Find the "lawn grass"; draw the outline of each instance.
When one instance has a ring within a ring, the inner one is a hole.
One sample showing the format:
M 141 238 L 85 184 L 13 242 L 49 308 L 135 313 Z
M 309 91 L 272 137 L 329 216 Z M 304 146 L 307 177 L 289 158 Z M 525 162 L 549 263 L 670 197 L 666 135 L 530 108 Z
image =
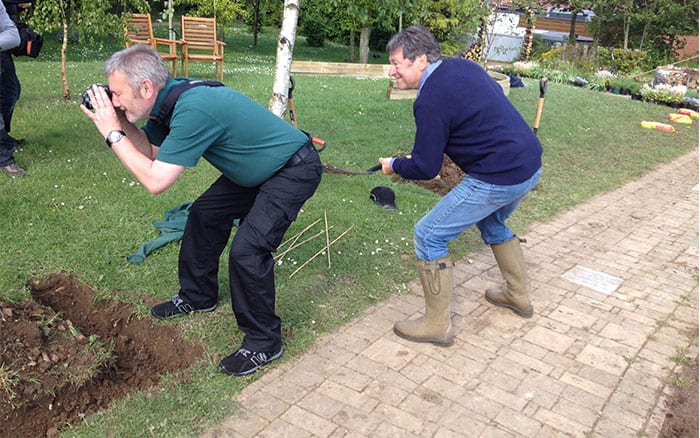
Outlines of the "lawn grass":
M 110 51 L 80 49 L 70 52 L 68 70 L 72 99 L 63 101 L 60 68 L 52 41 L 37 60 L 19 59 L 17 68 L 23 89 L 13 124 L 13 135 L 30 140 L 16 154 L 17 161 L 30 172 L 24 179 L 0 178 L 0 226 L 5 232 L 0 263 L 0 300 L 18 301 L 29 296 L 25 286 L 28 279 L 62 269 L 72 272 L 103 295 L 134 302 L 143 316 L 150 310 L 140 299 L 127 298 L 118 291 L 131 291 L 134 296 L 167 300 L 177 289 L 177 244 L 171 244 L 150 255 L 143 264 L 131 265 L 124 259 L 142 243 L 159 237 L 153 225 L 171 207 L 192 200 L 215 180 L 217 172 L 205 162 L 187 171 L 171 189 L 157 197 L 147 193 L 119 162 L 78 106 L 80 95 L 89 84 L 105 81 L 100 70 Z M 306 351 L 320 335 L 335 330 L 374 303 L 408 290 L 405 284 L 417 278 L 413 261 L 412 226 L 438 201 L 438 196 L 410 183 L 393 183 L 385 175 L 349 176 L 325 174 L 316 196 L 309 200 L 286 236 L 293 236 L 315 221 L 321 221 L 304 235 L 322 231 L 326 217 L 331 240 L 351 228 L 331 249 L 331 269 L 326 254 L 319 256 L 290 278 L 291 274 L 324 247 L 325 236 L 311 241 L 284 256 L 277 267 L 278 312 L 282 318 L 286 352 L 283 362 Z M 526 198 L 510 223 L 522 235 L 535 223 L 547 221 L 600 193 L 611 190 L 698 146 L 697 126 L 677 125 L 674 134 L 640 128 L 641 120 L 664 121 L 672 109 L 560 84 L 549 84 L 538 135 L 544 146 L 544 173 L 539 187 Z M 192 368 L 189 382 L 174 384 L 169 378 L 152 394 L 137 393 L 65 432 L 65 436 L 194 436 L 236 411 L 236 394 L 260 374 L 244 378 L 227 377 L 217 371 L 215 357 L 230 354 L 242 340 L 230 308 L 226 263 L 222 260 L 220 272 L 220 310 L 172 322 L 191 338 L 202 341 L 207 357 Z M 414 129 L 411 100 L 387 100 L 388 80 L 300 76 L 296 77 L 295 104 L 300 127 L 328 141 L 329 146 L 321 153 L 322 161 L 347 169 L 363 170 L 375 164 L 378 157 L 410 151 Z M 242 28 L 227 29 L 226 85 L 239 90 L 266 106 L 271 92 L 277 33 L 269 29 L 261 35 L 258 48 L 252 48 L 252 37 Z M 525 80 L 527 87 L 510 89 L 510 99 L 529 123 L 533 122 L 539 90 L 535 81 Z M 347 49 L 333 44 L 322 50 L 309 48 L 299 40 L 294 58 L 335 61 L 343 60 Z M 396 191 L 398 211 L 383 211 L 369 200 L 369 191 L 376 185 L 389 185 Z M 472 229 L 449 246 L 456 259 L 483 245 Z M 213 66 L 193 65 L 190 75 L 213 80 Z

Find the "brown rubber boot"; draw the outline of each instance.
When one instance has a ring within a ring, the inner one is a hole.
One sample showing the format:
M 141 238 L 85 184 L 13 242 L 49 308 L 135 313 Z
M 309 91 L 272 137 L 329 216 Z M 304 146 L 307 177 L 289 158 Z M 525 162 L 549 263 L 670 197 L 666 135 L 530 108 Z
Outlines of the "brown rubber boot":
M 451 320 L 451 304 L 453 289 L 453 264 L 448 256 L 431 262 L 418 260 L 418 268 L 423 289 L 426 306 L 425 314 L 417 319 L 396 322 L 394 326 L 394 333 L 403 338 L 415 342 L 428 342 L 440 346 L 449 346 L 453 344 L 454 335 Z
M 490 288 L 486 290 L 485 299 L 492 304 L 510 309 L 519 316 L 530 319 L 533 315 L 533 308 L 529 299 L 529 281 L 527 276 L 526 267 L 519 239 L 516 237 L 509 241 L 491 246 L 494 255 L 500 270 L 506 282 L 506 287 L 496 288 Z

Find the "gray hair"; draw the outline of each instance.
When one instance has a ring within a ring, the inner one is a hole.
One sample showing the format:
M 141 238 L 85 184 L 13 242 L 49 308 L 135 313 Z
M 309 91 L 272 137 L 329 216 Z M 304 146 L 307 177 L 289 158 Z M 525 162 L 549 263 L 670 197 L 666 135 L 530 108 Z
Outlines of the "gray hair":
M 425 54 L 429 63 L 437 62 L 441 56 L 439 43 L 433 34 L 425 28 L 420 26 L 410 26 L 391 37 L 386 47 L 387 52 L 389 53 L 399 48 L 403 48 L 403 56 L 413 62 L 417 56 Z
M 123 72 L 127 77 L 129 84 L 135 93 L 139 91 L 142 81 L 146 79 L 150 80 L 156 89 L 161 89 L 165 84 L 170 75 L 168 67 L 155 49 L 148 45 L 144 44 L 135 44 L 128 48 L 119 51 L 115 53 L 105 62 L 104 73 L 108 77 L 117 72 Z

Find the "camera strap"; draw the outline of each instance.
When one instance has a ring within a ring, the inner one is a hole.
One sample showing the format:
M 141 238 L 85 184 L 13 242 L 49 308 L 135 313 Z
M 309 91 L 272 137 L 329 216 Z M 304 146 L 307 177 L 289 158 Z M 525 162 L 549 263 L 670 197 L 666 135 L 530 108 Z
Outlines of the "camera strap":
M 180 95 L 187 90 L 199 86 L 208 86 L 213 87 L 224 86 L 223 83 L 216 81 L 188 80 L 190 81 L 183 82 L 175 86 L 170 90 L 165 98 L 155 119 L 154 122 L 160 125 L 169 131 L 169 127 L 173 109 Z

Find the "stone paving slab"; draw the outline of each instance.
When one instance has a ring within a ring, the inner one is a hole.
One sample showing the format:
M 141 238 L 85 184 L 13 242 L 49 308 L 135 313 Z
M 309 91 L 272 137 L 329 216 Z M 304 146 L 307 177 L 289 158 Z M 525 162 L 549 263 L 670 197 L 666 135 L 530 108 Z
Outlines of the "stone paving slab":
M 241 409 L 202 437 L 575 437 L 658 437 L 665 415 L 665 401 L 670 392 L 669 378 L 679 366 L 674 355 L 698 356 L 698 157 L 694 151 L 615 191 L 601 195 L 547 223 L 533 226 L 523 247 L 533 287 L 534 318 L 525 321 L 509 311 L 491 306 L 483 298 L 483 290 L 503 280 L 488 248 L 471 254 L 456 264 L 453 315 L 459 331 L 453 346 L 446 348 L 408 342 L 392 334 L 393 322 L 421 314 L 424 306 L 420 284 L 410 284 L 412 294 L 398 295 L 367 310 L 357 319 L 322 339 L 301 358 L 271 367 L 239 395 Z

